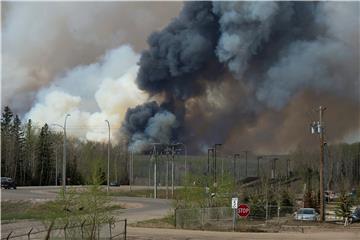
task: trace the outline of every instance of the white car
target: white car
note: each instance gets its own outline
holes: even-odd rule
[[[310,221],[316,221],[318,218],[318,214],[315,210],[314,208],[300,208],[295,214],[294,218],[295,220]]]

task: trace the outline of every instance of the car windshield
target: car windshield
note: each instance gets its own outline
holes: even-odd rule
[[[300,214],[314,214],[314,210],[310,209],[301,209],[297,212]]]

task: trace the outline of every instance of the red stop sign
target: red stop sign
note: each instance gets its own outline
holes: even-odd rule
[[[240,204],[237,209],[237,212],[240,217],[242,217],[246,218],[250,213],[250,209],[248,205],[244,204]]]

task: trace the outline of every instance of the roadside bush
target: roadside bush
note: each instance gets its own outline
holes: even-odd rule
[[[351,213],[351,209],[352,205],[351,197],[349,196],[344,192],[342,192],[339,198],[339,202],[336,207],[335,211],[336,215],[342,217],[343,219],[344,220],[349,217]]]
[[[97,227],[102,223],[111,221],[112,217],[108,213],[110,199],[106,192],[102,188],[100,184],[102,183],[102,177],[95,169],[92,176],[92,185],[81,191],[77,191],[74,189],[68,188],[66,193],[61,190],[56,200],[48,206],[48,214],[46,222],[49,226],[54,222],[54,224],[63,226],[67,224],[69,226],[85,224],[86,226],[83,233],[85,238],[90,239],[96,239]],[[80,230],[77,228],[67,230],[67,233],[70,238],[79,238]]]

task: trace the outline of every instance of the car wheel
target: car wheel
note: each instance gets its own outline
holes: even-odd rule
[[[12,188],[15,190],[16,188],[16,186]]]

